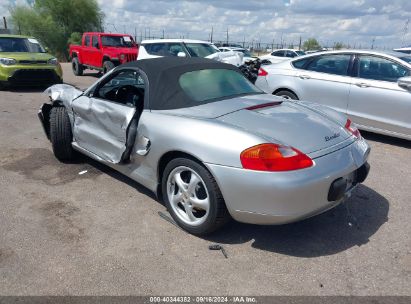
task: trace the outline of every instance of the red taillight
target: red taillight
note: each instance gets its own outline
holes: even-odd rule
[[[262,171],[288,171],[301,169],[310,167],[313,165],[313,161],[308,156],[294,148],[275,144],[259,144],[261,145],[254,146],[245,150],[241,153],[240,158],[243,168],[246,169]]]
[[[350,119],[347,119],[347,121],[345,125],[345,128],[352,134],[356,137],[359,138],[361,138],[361,136],[360,132],[356,126],[352,123]]]
[[[258,76],[267,76],[268,74],[268,72],[262,68],[260,68],[258,74]]]

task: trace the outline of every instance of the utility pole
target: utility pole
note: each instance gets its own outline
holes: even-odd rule
[[[375,36],[372,40],[371,50],[372,49],[374,49]]]
[[[283,48],[283,33],[281,33],[281,48]]]
[[[302,39],[300,35],[299,40],[299,50],[301,50]]]
[[[165,35],[165,30],[163,28],[162,33],[162,39],[164,39]]]
[[[3,16],[4,27],[7,31],[7,21],[5,16]]]
[[[102,17],[99,13],[98,19],[99,17],[99,30],[100,32],[104,32],[103,24],[102,19]]]
[[[213,43],[213,27],[212,25],[210,36],[210,42]]]
[[[405,25],[403,31],[402,41],[401,46],[404,47],[406,46],[406,44],[405,40],[408,33],[408,28],[410,20],[409,17],[405,23]]]
[[[226,38],[226,42],[228,47],[229,41],[229,31],[227,27]]]

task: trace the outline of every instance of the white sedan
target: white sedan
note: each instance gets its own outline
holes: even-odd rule
[[[374,132],[411,140],[411,56],[403,53],[354,50],[337,51],[316,53],[293,59],[285,62],[264,66],[260,70],[256,85],[265,92],[291,99],[298,99],[316,102],[330,107],[345,114],[362,129]]]
[[[267,60],[271,62],[271,63],[275,63],[285,61],[296,57],[305,55],[305,52],[304,52],[300,50],[288,49],[278,49],[269,54],[260,56],[259,59],[262,60]]]

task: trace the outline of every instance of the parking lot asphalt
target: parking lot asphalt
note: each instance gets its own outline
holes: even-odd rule
[[[40,89],[14,89],[0,92],[0,295],[338,295],[411,295],[411,142],[368,133],[362,133],[372,147],[370,158],[371,172],[364,184],[359,186],[348,201],[327,213],[298,223],[281,226],[258,226],[232,222],[220,231],[206,238],[192,236],[166,221],[157,214],[166,208],[147,190],[135,182],[96,162],[86,159],[73,164],[63,164],[55,159],[37,117],[38,107],[48,99]],[[80,77],[73,76],[69,64],[63,64],[65,82],[85,88],[98,79],[93,73]],[[222,244],[228,255],[227,259],[218,251],[209,251],[208,246],[214,243]]]

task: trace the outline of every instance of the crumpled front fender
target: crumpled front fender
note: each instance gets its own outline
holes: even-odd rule
[[[44,92],[45,94],[49,96],[51,103],[59,102],[60,103],[67,108],[70,108],[72,101],[83,93],[82,91],[78,89],[73,86],[65,84],[57,84],[47,88]]]
[[[45,89],[44,93],[49,97],[50,101],[49,103],[44,103],[41,107],[38,112],[38,117],[43,127],[43,129],[48,139],[50,139],[50,112],[54,106],[64,106],[67,110],[70,120],[73,126],[73,117],[71,107],[72,101],[82,94],[83,92],[74,87],[70,85],[64,84],[57,84]]]

